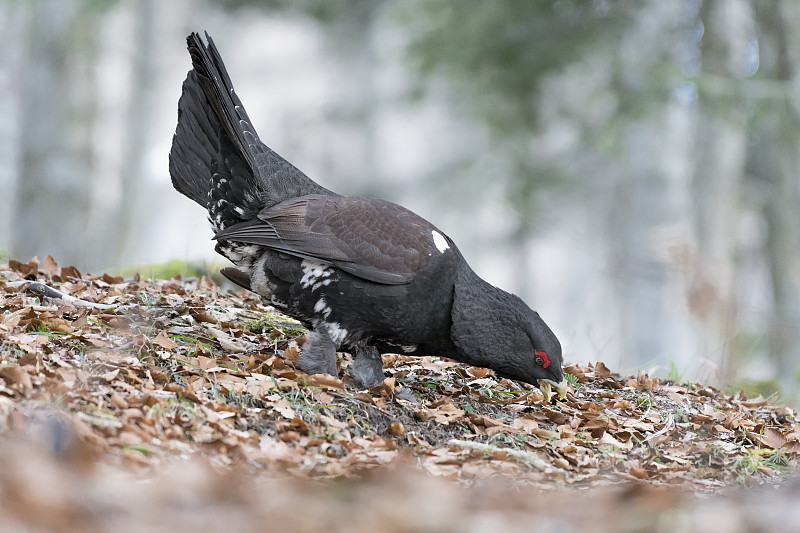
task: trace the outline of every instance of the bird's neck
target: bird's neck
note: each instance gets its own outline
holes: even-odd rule
[[[491,362],[496,346],[498,325],[508,318],[504,312],[503,300],[508,294],[483,280],[465,263],[456,278],[454,289],[454,302],[451,314],[452,323],[451,330],[451,337],[458,351],[458,360],[477,366],[485,366]]]

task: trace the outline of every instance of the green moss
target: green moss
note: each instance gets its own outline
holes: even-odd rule
[[[308,331],[300,322],[279,313],[260,313],[255,317],[244,321],[243,326],[248,330],[254,333],[263,334],[268,334],[274,330],[278,330],[282,332],[282,337],[286,339],[291,339],[304,334]]]

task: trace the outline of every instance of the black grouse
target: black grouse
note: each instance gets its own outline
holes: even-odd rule
[[[179,191],[205,208],[216,237],[216,250],[237,266],[221,270],[229,280],[260,295],[266,302],[306,324],[311,332],[299,358],[299,366],[307,373],[337,374],[336,353],[338,349],[354,355],[350,373],[359,386],[373,386],[384,380],[381,353],[445,356],[472,365],[492,368],[498,375],[537,385],[549,400],[554,386],[562,399],[566,393],[560,342],[538,314],[517,297],[489,284],[473,272],[451,239],[426,220],[396,204],[373,198],[343,197],[320,186],[261,142],[233,86],[217,48],[206,33],[207,46],[196,32],[186,38],[193,66],[184,82],[178,106],[178,122],[169,157],[172,184]]]

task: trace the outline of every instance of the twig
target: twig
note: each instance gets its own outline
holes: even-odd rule
[[[111,309],[116,307],[115,305],[95,303],[80,299],[61,292],[49,286],[39,282],[23,281],[8,282],[7,285],[14,287],[28,284],[26,290],[43,297],[47,297],[53,299],[57,299],[76,307],[88,307],[102,309]]]
[[[670,413],[664,427],[660,430],[654,433],[648,437],[644,440],[645,443],[650,444],[650,441],[655,438],[668,432],[674,425],[674,418],[672,413]]]

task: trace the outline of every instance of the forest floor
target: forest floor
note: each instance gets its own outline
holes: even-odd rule
[[[542,531],[800,531],[800,484],[796,475],[800,448],[799,415],[792,408],[699,384],[664,381],[646,375],[620,376],[601,363],[564,367],[571,384],[566,399],[547,402],[540,392],[494,376],[491,371],[437,358],[384,355],[386,379],[378,388],[356,390],[347,374],[349,355],[340,353],[341,377],[305,375],[293,367],[306,333],[298,323],[267,308],[252,293],[223,291],[205,278],[150,281],[80,274],[74,267],[60,267],[50,258],[0,266],[0,527],[4,531],[146,529],[153,531],[254,530],[268,523],[275,531],[518,531],[536,524]],[[55,299],[34,292],[40,282],[69,296]]]

